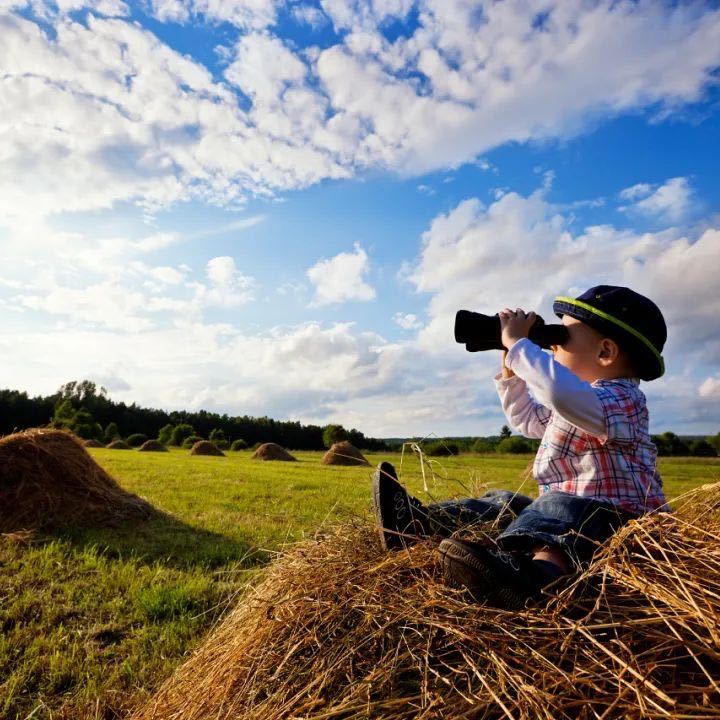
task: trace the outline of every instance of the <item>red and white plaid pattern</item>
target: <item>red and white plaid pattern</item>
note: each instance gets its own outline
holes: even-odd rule
[[[608,381],[596,381],[593,386],[602,405],[607,429],[607,437],[601,438],[590,435],[543,406],[534,408],[539,420],[546,427],[534,464],[534,475],[542,492],[560,491],[611,502],[630,512],[640,514],[659,509],[666,503],[662,488],[662,481],[656,469],[656,448],[648,434],[648,414],[645,397],[636,383],[628,378]]]

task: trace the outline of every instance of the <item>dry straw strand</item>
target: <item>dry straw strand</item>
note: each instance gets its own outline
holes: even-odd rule
[[[376,543],[375,529],[364,521],[338,527],[294,547],[279,558],[183,667],[166,682],[152,702],[135,716],[137,720],[248,720],[380,718],[399,720],[482,718],[720,718],[720,518],[697,508],[720,507],[719,482],[686,496],[675,514],[650,515],[625,525],[598,553],[587,571],[555,590],[545,606],[510,612],[468,602],[462,592],[445,587],[437,569],[434,544],[427,540],[399,553],[384,553]]]

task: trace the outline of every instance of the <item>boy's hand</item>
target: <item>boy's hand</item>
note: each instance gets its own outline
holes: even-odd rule
[[[515,312],[507,308],[498,313],[500,319],[501,331],[501,340],[505,348],[509,350],[518,340],[528,337],[530,329],[535,322],[537,317],[535,312],[526,313],[519,307]]]

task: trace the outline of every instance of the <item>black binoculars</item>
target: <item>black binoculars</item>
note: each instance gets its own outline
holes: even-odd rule
[[[454,333],[457,343],[465,343],[467,351],[473,352],[496,349],[505,349],[501,340],[501,328],[499,315],[490,316],[465,310],[459,310],[456,314]],[[546,324],[539,315],[529,332],[529,339],[541,347],[548,349],[553,345],[561,345],[568,340],[568,329],[563,324]]]

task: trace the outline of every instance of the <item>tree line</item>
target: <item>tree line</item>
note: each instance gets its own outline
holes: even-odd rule
[[[174,437],[183,441],[189,436],[207,439],[214,433],[214,437],[230,443],[240,439],[249,446],[271,441],[287,448],[302,450],[323,450],[328,438],[346,439],[360,449],[373,450],[388,449],[384,441],[367,437],[362,432],[337,425],[322,426],[306,425],[296,421],[279,421],[268,417],[232,416],[204,411],[166,411],[113,401],[104,389],[89,380],[67,382],[52,395],[31,397],[26,392],[6,389],[0,391],[0,434],[4,435],[27,428],[50,426],[67,428],[82,438],[107,442],[121,438],[126,439],[135,435],[150,438],[161,438],[173,445],[173,429],[179,426],[185,426]]]

